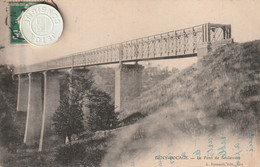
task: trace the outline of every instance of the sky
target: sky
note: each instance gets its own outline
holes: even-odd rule
[[[54,45],[43,47],[37,47],[29,45],[13,45],[9,43],[9,30],[5,23],[5,19],[8,14],[5,10],[8,8],[6,0],[0,0],[0,45],[2,49],[0,51],[0,64],[11,64],[18,65],[23,64],[28,65],[62,57],[74,53],[125,41],[137,38],[169,31],[176,30],[210,22],[210,23],[231,24],[232,28],[232,36],[235,42],[243,42],[260,39],[260,0],[141,0],[126,0],[122,1],[118,0],[75,0],[71,1],[59,0],[54,0],[58,6],[64,21],[64,29],[61,38]],[[176,67],[181,69],[195,62],[196,58],[188,59],[177,59],[162,61],[153,61],[153,64],[159,63],[165,66]]]

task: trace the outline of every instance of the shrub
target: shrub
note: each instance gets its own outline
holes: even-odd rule
[[[85,147],[83,143],[74,143],[76,144],[63,145],[59,147],[58,146],[57,153],[55,155],[55,160],[59,162],[64,165],[72,164],[76,164],[81,163],[81,162],[84,158],[86,156]]]
[[[84,159],[84,164],[82,165],[89,167],[99,167],[101,164],[101,162],[106,153],[104,150],[101,150],[98,149],[94,150],[88,150],[88,151],[85,158]]]

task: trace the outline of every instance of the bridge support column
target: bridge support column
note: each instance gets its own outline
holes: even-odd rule
[[[21,91],[21,75],[18,75],[18,90],[17,103],[17,111],[16,109],[17,113],[19,111],[20,101],[21,95],[20,97]]]
[[[21,75],[18,75],[18,89],[17,106],[17,111],[21,111],[25,112],[27,111],[28,99],[28,95],[29,83],[28,76],[23,75],[19,74]]]
[[[43,82],[42,74],[36,73],[32,74],[29,74],[29,83],[28,100],[27,113],[26,128],[25,132],[24,141],[27,145],[31,145],[38,146],[40,138],[41,129],[42,113],[42,106],[43,94],[42,89],[43,91],[43,87],[42,80]]]
[[[54,113],[59,106],[60,102],[60,79],[59,75],[61,75],[57,72],[44,72],[44,94],[42,119],[41,132],[39,147],[39,151],[42,151],[44,147],[49,147],[55,143],[60,141],[55,137],[54,132],[54,130],[52,124],[52,117]]]
[[[115,74],[116,72],[115,79],[115,111],[118,112],[122,106],[131,100],[135,98],[140,95],[142,86],[142,72],[144,67],[142,65],[138,65],[137,63],[133,65],[120,64],[118,69],[116,69]]]
[[[27,110],[26,123],[25,130],[24,139],[24,143],[27,143],[28,129],[29,120],[30,112],[30,101],[31,87],[31,73],[29,73],[28,76],[29,77],[28,80],[28,89],[27,104]]]

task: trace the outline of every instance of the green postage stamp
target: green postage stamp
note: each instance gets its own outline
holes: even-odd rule
[[[29,8],[31,6],[37,4],[45,2],[43,1],[39,1],[35,0],[37,1],[11,1],[9,2],[10,12],[9,11],[10,23],[9,27],[10,29],[10,43],[13,44],[26,44],[27,42],[23,37],[20,31],[19,24],[21,17],[25,10]]]

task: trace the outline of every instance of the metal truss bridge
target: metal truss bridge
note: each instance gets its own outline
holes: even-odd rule
[[[78,53],[73,54],[65,57],[41,63],[25,66],[20,66],[15,69],[15,74],[19,74],[52,70],[57,69],[63,69],[67,68],[87,66],[116,63],[125,62],[148,60],[157,59],[174,58],[189,57],[197,55],[197,49],[199,44],[204,43],[213,43],[227,39],[231,39],[231,25],[215,24],[208,23],[188,28],[145,37],[124,42],[94,49]]]

